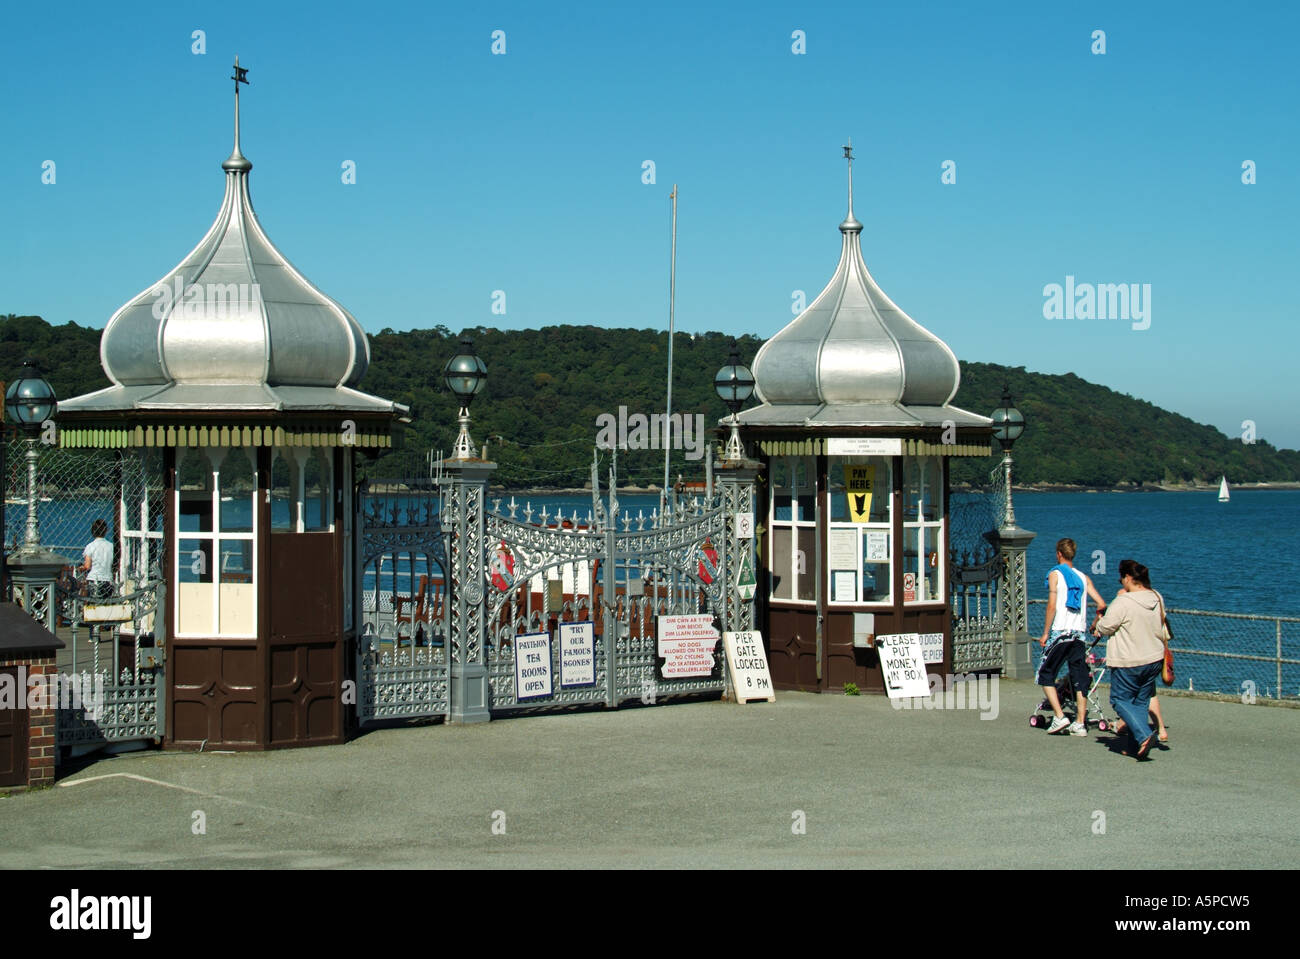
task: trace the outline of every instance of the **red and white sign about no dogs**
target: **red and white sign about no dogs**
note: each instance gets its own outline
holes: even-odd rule
[[[712,674],[715,662],[713,654],[719,640],[719,634],[713,623],[713,616],[708,614],[657,617],[658,656],[665,659],[660,673],[663,679],[706,677]]]
[[[737,704],[755,700],[776,701],[761,636],[760,631],[726,631],[724,635],[724,645]]]

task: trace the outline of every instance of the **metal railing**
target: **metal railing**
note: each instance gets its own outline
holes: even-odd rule
[[[1193,691],[1292,700],[1300,698],[1300,617],[1263,614],[1248,614],[1175,608],[1167,610],[1174,638],[1170,646],[1175,655],[1175,686]],[[1046,609],[1046,599],[1030,599],[1029,604],[1029,633],[1036,638],[1041,635]],[[1042,651],[1034,642],[1031,646],[1036,666]]]

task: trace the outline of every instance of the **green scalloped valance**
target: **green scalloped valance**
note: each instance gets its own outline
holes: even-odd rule
[[[965,443],[952,444],[932,443],[924,440],[904,439],[903,444],[903,454],[909,456],[987,457],[993,454],[991,444]],[[826,437],[794,440],[760,440],[759,445],[763,453],[768,456],[809,456],[826,454]]]
[[[335,423],[319,427],[301,426],[288,428],[266,424],[252,426],[167,424],[114,428],[72,427],[59,429],[59,445],[64,448],[119,449],[138,447],[253,447],[269,446],[317,448],[321,447],[352,446],[360,448],[391,448],[392,437],[385,427],[359,424],[353,430],[343,431]]]

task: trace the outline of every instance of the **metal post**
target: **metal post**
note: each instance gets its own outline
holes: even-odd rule
[[[1004,527],[1015,528],[1016,521],[1012,499],[1012,457],[1009,449],[1004,452],[1002,465],[1004,470],[1004,478],[1006,494],[1006,503],[1003,522]]]
[[[486,660],[486,638],[493,625],[487,622],[485,589],[486,577],[486,534],[484,509],[487,484],[497,464],[452,458],[442,464],[445,470],[444,487],[447,491],[447,522],[451,536],[448,606],[454,608],[447,640],[451,673],[448,723],[464,724],[490,721],[491,693]]]
[[[604,637],[606,668],[606,706],[616,708],[618,704],[617,675],[617,652],[619,624],[617,619],[616,528],[618,505],[614,488],[616,480],[611,474],[608,520],[605,530],[605,548],[602,563],[603,567]]]
[[[735,538],[735,516],[739,513],[753,514],[755,481],[761,464],[746,460],[723,463],[715,474],[721,502],[726,515],[727,551],[721,574],[727,579],[722,592],[730,612],[726,620],[729,630],[746,631],[755,629],[754,608],[758,596],[747,602],[741,599],[738,587],[739,572],[747,562],[752,564],[755,550],[755,539],[739,540]]]
[[[661,504],[666,496],[670,477],[673,350],[675,330],[675,278],[677,215],[677,185],[675,184],[670,198],[672,202],[672,232],[670,266],[670,299],[669,322],[667,392],[664,445],[665,451],[664,486],[661,492]]]
[[[37,441],[35,437],[28,437],[27,442],[27,521],[24,545],[28,548],[35,548],[40,545],[39,536],[38,503],[37,492],[37,464],[38,460]]]
[[[1003,563],[1003,571],[999,591],[999,610],[1003,628],[1004,653],[1003,662],[1003,676],[1007,678],[1032,678],[1033,674],[1030,644],[1034,641],[1027,631],[1027,550],[1036,534],[1013,525],[1005,525],[994,534],[988,534],[998,547]]]

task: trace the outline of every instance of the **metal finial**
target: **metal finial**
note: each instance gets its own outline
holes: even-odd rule
[[[242,171],[246,172],[251,169],[252,164],[242,155],[240,148],[239,83],[250,84],[246,77],[248,69],[239,67],[238,55],[236,55],[231,79],[234,81],[235,102],[234,107],[234,145],[231,156],[221,165],[227,171]]]
[[[848,143],[843,146],[844,154],[848,167],[848,212],[845,219],[840,226],[841,233],[860,233],[863,225],[855,218],[853,210],[853,191],[852,168],[853,155],[851,138],[849,138]]]

